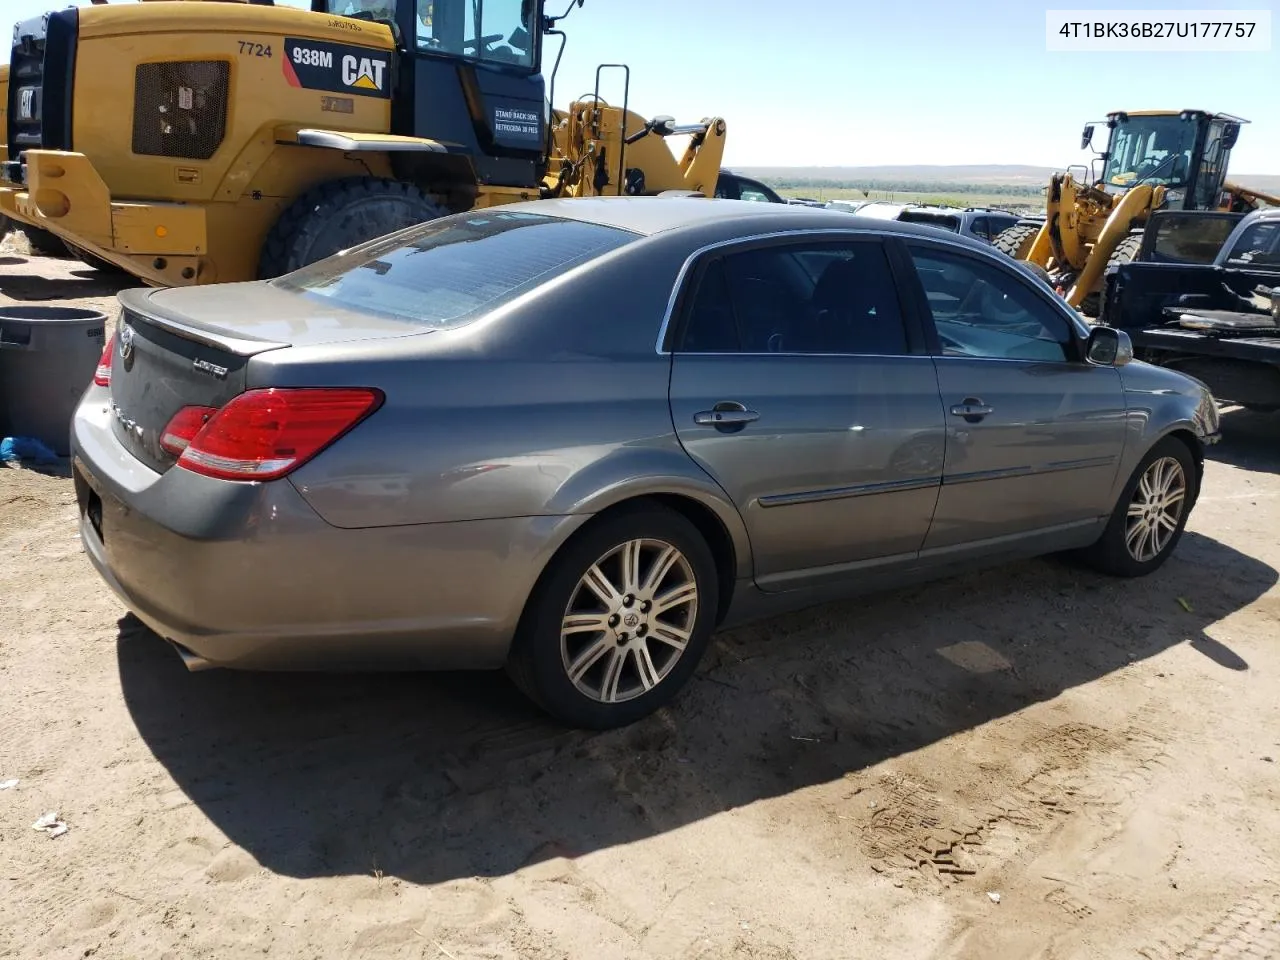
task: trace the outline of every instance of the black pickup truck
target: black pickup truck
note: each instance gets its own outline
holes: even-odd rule
[[[1205,382],[1219,400],[1261,411],[1280,411],[1280,208],[1266,208],[1248,213],[1159,211],[1149,219],[1136,260],[1111,268],[1106,277],[1098,322],[1127,331],[1139,359],[1179,369]]]

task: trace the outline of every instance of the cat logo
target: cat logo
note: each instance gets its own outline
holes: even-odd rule
[[[383,91],[384,75],[387,64],[385,60],[369,58],[358,58],[352,55],[345,55],[342,62],[342,80],[348,86],[362,89]]]

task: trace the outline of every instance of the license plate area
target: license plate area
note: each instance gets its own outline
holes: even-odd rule
[[[102,522],[103,510],[101,498],[91,486],[78,463],[73,474],[73,481],[77,499],[81,513],[89,522],[100,540],[103,540],[103,527]]]
[[[104,540],[102,521],[102,505],[101,500],[97,493],[91,490],[88,493],[85,509],[85,514],[100,540]]]

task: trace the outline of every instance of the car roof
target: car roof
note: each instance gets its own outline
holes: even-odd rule
[[[794,204],[764,204],[757,202],[715,198],[623,196],[536,200],[510,204],[500,208],[569,219],[622,229],[648,236],[688,229],[721,226],[726,238],[758,232],[823,229],[871,229],[908,236],[935,237],[937,228],[863,216],[831,208]],[[978,247],[986,246],[972,241]]]

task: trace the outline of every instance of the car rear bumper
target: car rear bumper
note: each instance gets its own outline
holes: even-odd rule
[[[154,631],[177,646],[190,669],[219,666],[255,669],[463,669],[500,667],[527,597],[551,552],[587,517],[532,517],[342,530],[322,521],[288,480],[255,484],[219,481],[176,468],[157,475],[130,455],[114,436],[107,388],[90,387],[72,421],[72,457],[82,540],[92,563],[127,607]]]

